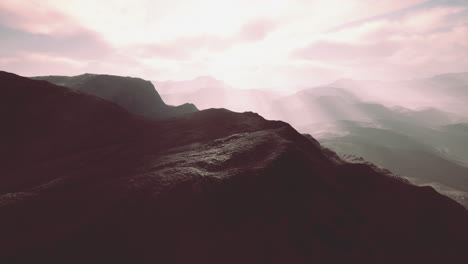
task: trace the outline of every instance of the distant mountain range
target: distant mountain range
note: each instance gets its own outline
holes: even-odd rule
[[[290,123],[301,132],[310,133],[326,146],[338,152],[343,158],[347,155],[352,154],[360,156],[405,177],[418,184],[429,184],[468,207],[468,137],[464,129],[468,123],[468,73],[450,73],[428,78],[394,82],[346,80],[339,80],[330,84],[309,88],[287,96],[283,96],[262,90],[236,90],[222,82],[208,77],[183,82],[156,83],[163,91],[162,96],[170,102],[194,102],[203,109],[214,107],[222,107],[238,111],[255,111],[270,119],[283,120]]]
[[[415,183],[423,185],[431,185],[440,192],[468,207],[468,168],[465,163],[457,162],[453,153],[446,153],[442,152],[442,146],[446,146],[444,139],[457,144],[463,155],[467,154],[466,148],[462,149],[468,142],[460,137],[450,138],[450,134],[433,130],[423,134],[415,133],[411,136],[397,132],[398,130],[370,127],[362,124],[349,121],[339,122],[339,127],[344,135],[326,135],[319,139],[323,145],[339,153],[344,158],[351,153],[379,165],[407,178]],[[407,128],[412,126],[408,124],[402,124]],[[308,129],[314,131],[317,127]],[[450,147],[446,149],[455,149]]]
[[[376,102],[387,105],[401,106],[414,109],[415,107],[424,108],[434,108],[443,109],[446,111],[461,114],[464,118],[468,118],[468,106],[465,101],[468,100],[468,72],[460,73],[448,73],[426,78],[401,81],[386,82],[380,81],[367,81],[343,79],[330,84],[330,86],[343,88],[359,96],[362,101]]]
[[[173,104],[179,104],[185,102],[193,102],[202,109],[213,108],[225,108],[237,111],[252,111],[261,113],[269,118],[288,120],[293,116],[298,116],[298,111],[303,113],[298,119],[298,124],[326,122],[340,119],[358,121],[364,121],[373,117],[383,119],[379,114],[390,115],[417,115],[413,119],[430,125],[451,124],[457,122],[468,122],[468,107],[466,103],[468,99],[468,73],[452,73],[429,78],[395,82],[339,80],[330,84],[309,88],[287,96],[283,96],[267,89],[235,89],[220,80],[205,76],[186,81],[177,81],[153,82],[166,101]],[[381,113],[374,113],[375,109]],[[312,111],[311,115],[305,114]]]
[[[417,187],[385,170],[355,157],[348,162],[341,159],[332,151],[321,146],[313,137],[301,135],[288,124],[280,121],[268,121],[254,113],[236,113],[221,109],[211,109],[157,121],[132,114],[114,103],[84,92],[0,71],[0,117],[3,123],[0,156],[5,165],[0,167],[0,263],[227,263],[293,263],[461,263],[468,258],[468,211],[457,203],[427,187]],[[455,133],[467,128],[458,125],[445,128]],[[93,91],[105,90],[98,85]]]
[[[195,105],[185,103],[178,106],[170,106],[165,104],[151,82],[138,78],[125,77],[108,75],[88,74],[74,76],[48,76],[32,77],[32,79],[39,80],[45,80],[52,83],[97,96],[104,99],[115,103],[132,113],[146,117],[156,119],[160,119],[198,111]]]
[[[164,100],[172,104],[181,104],[185,102],[193,102],[199,109],[219,108],[223,108],[241,112],[248,111],[263,113],[268,113],[274,110],[272,107],[271,102],[281,97],[278,93],[267,90],[255,89],[235,89],[223,82],[214,78],[206,76],[202,76],[189,81],[165,81],[163,82],[153,81],[154,85],[161,94]]]

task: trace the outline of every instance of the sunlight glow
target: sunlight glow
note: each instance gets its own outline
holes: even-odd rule
[[[137,0],[133,1],[119,0],[96,1],[92,0],[31,0],[25,1],[5,0],[0,3],[0,30],[7,30],[11,37],[4,44],[6,51],[12,49],[11,54],[1,54],[0,66],[4,69],[19,69],[19,74],[32,75],[49,74],[41,67],[18,67],[18,63],[34,65],[34,59],[26,54],[42,54],[54,58],[48,68],[74,75],[87,71],[125,75],[131,74],[150,80],[177,80],[192,79],[201,75],[210,75],[224,80],[238,88],[254,88],[289,89],[320,84],[342,78],[348,78],[393,80],[427,76],[440,73],[440,68],[458,71],[468,68],[467,17],[467,5],[460,3],[456,5],[420,0],[391,1],[359,0],[319,0],[315,1],[297,0],[286,1],[276,0],[243,0],[235,1],[201,0],[187,1]],[[46,50],[48,44],[56,42],[62,47],[82,47],[78,50],[73,48],[54,51]],[[435,53],[441,50],[447,51],[442,58]]]

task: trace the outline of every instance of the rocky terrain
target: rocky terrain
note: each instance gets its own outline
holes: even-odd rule
[[[468,212],[461,205],[427,187],[416,187],[401,179],[364,162],[345,162],[310,136],[301,135],[285,122],[269,121],[254,113],[237,113],[222,109],[212,109],[188,114],[175,118],[156,121],[133,115],[115,104],[82,92],[0,71],[0,116],[3,122],[0,156],[2,161],[0,187],[0,263],[305,263],[464,263],[468,258]]]
[[[330,84],[307,88],[286,96],[276,95],[270,90],[236,89],[219,80],[207,76],[185,81],[154,82],[163,99],[171,103],[194,102],[201,109],[220,107],[236,111],[254,111],[269,119],[286,121],[299,131],[313,135],[320,143],[336,152],[344,159],[350,154],[358,156],[379,166],[386,168],[417,185],[429,185],[468,208],[468,142],[466,106],[468,102],[466,94],[468,79],[468,73],[449,73],[428,78],[393,82],[347,80],[342,79]]]
[[[179,106],[171,106],[165,104],[151,82],[138,78],[125,77],[109,75],[86,74],[75,76],[47,76],[33,77],[33,79],[40,80],[45,80],[55,84],[67,87],[96,96],[115,103],[132,113],[154,119],[161,119],[198,111],[195,105],[186,103]]]

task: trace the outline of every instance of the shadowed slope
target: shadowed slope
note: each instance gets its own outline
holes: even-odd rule
[[[11,168],[1,174],[4,179],[37,177],[41,179],[23,186],[13,185],[0,193],[0,260],[4,263],[303,263],[435,263],[462,261],[467,258],[468,214],[464,208],[430,188],[415,187],[393,177],[386,176],[363,164],[350,164],[342,161],[332,152],[322,149],[314,139],[301,135],[286,123],[269,121],[253,113],[235,113],[225,110],[212,109],[162,121],[150,121],[134,118],[114,105],[87,95],[74,93],[65,88],[2,73],[2,86],[12,91],[0,99],[14,106],[15,99],[22,96],[34,99],[36,109],[47,109],[51,103],[45,98],[66,98],[83,107],[97,101],[94,111],[106,119],[115,121],[102,125],[87,114],[73,114],[73,119],[58,119],[56,111],[43,116],[39,123],[30,116],[34,109],[25,109],[22,103],[8,113],[12,116],[24,117],[19,129],[30,138],[30,142],[41,141],[60,148],[51,150],[41,160],[34,158],[42,149],[24,148],[18,151],[29,154],[31,162],[23,163],[21,168]],[[50,131],[37,135],[31,131],[43,130],[42,125],[59,122],[61,134],[67,134],[68,144]],[[73,126],[75,121],[87,120],[87,128],[102,127],[102,133],[90,134]],[[11,146],[15,149],[21,139],[10,133]],[[76,108],[63,106],[63,113],[67,116]],[[16,119],[10,118],[7,125],[12,128]],[[76,146],[72,152],[62,152],[70,146]],[[113,141],[107,141],[106,135],[112,135]],[[3,79],[16,79],[5,84]],[[22,158],[19,154],[10,161]]]
[[[196,107],[192,104],[184,104],[176,107],[166,105],[163,101],[151,82],[138,78],[125,77],[108,75],[86,74],[71,77],[65,76],[49,76],[33,77],[33,79],[40,80],[46,80],[55,84],[65,86],[83,92],[100,97],[104,99],[118,104],[132,113],[155,119],[159,119],[176,116],[187,113],[198,111]]]

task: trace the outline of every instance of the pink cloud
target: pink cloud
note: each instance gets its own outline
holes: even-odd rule
[[[244,24],[238,32],[232,36],[224,37],[213,35],[205,35],[181,37],[174,40],[160,43],[141,45],[138,47],[139,53],[145,56],[153,56],[161,58],[176,60],[187,60],[191,58],[193,54],[201,51],[216,52],[223,52],[235,45],[242,43],[248,43],[261,41],[272,31],[277,27],[277,23],[270,20],[258,19]]]
[[[140,53],[144,56],[149,56],[168,59],[177,60],[185,60],[189,58],[189,54],[187,50],[183,47],[175,45],[167,44],[166,45],[162,44],[152,44],[148,45],[145,45],[141,47],[141,49]]]
[[[243,26],[238,34],[238,38],[242,41],[250,42],[253,41],[258,41],[262,40],[279,25],[275,22],[270,20],[258,19],[260,20],[254,20],[247,23]]]
[[[54,69],[46,65],[47,58],[59,73],[80,69],[126,75],[130,70],[144,78],[179,79],[190,78],[198,75],[211,74],[247,85],[261,81],[263,85],[304,84],[327,77],[331,80],[345,75],[358,78],[363,75],[402,77],[424,74],[429,75],[437,71],[458,71],[466,69],[468,58],[467,28],[468,18],[468,4],[461,1],[383,0],[376,5],[374,0],[356,0],[279,1],[257,0],[230,2],[211,0],[185,2],[157,0],[153,1],[141,0],[130,1],[114,0],[103,2],[88,0],[30,0],[26,1],[2,0],[0,4],[0,64],[6,71],[10,68],[20,73],[22,63],[26,73],[37,69],[47,69],[54,73]],[[136,64],[129,64],[127,59],[140,62]],[[114,60],[126,56],[126,60]]]
[[[138,53],[143,56],[152,56],[160,58],[175,60],[187,60],[191,58],[193,54],[204,50],[215,51],[222,51],[227,49],[234,43],[228,39],[221,38],[216,36],[200,35],[202,36],[185,37],[166,42],[142,45],[137,46]]]
[[[15,57],[5,58],[0,59],[0,68],[5,69],[5,70],[26,76],[49,75],[53,74],[62,75],[72,75],[80,72],[79,69],[82,63],[73,60],[61,58],[39,54],[23,54],[21,55],[16,55]]]
[[[298,49],[292,52],[292,56],[295,58],[310,60],[334,60],[338,61],[355,60],[362,60],[372,58],[387,57],[392,55],[398,48],[397,44],[390,42],[386,42],[370,44],[360,44],[342,43],[321,41],[321,42],[314,43],[304,48]]]
[[[372,42],[390,40],[396,36],[401,37],[409,37],[419,35],[427,35],[437,31],[444,30],[458,26],[468,24],[468,18],[466,15],[468,8],[464,7],[443,7],[437,6],[437,7],[417,9],[410,11],[403,11],[388,15],[374,18],[359,22],[352,23],[341,27],[337,30],[330,32],[329,35],[336,38],[343,37],[349,41],[350,36],[354,41],[367,42]]]
[[[62,13],[33,2],[16,2],[12,3],[11,1],[2,1],[0,4],[0,24],[6,25],[9,27],[36,34],[68,34],[73,33],[77,30],[82,30],[82,27],[68,16]]]
[[[55,35],[31,33],[25,31],[17,30],[5,27],[0,24],[0,34],[4,36],[0,44],[0,55],[9,55],[29,53],[41,53],[45,55],[51,55],[66,58],[79,59],[84,60],[103,59],[113,53],[113,48],[105,42],[97,35],[93,32],[83,30],[65,35]]]

